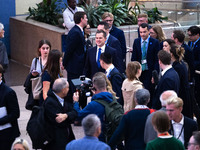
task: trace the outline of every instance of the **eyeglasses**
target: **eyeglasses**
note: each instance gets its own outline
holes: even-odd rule
[[[195,36],[197,34],[188,34],[188,36]]]

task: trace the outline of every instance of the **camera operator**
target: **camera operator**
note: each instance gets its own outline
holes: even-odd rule
[[[84,109],[80,110],[79,103],[78,104],[79,99],[79,95],[78,92],[75,92],[73,97],[74,103],[74,108],[78,113],[78,119],[82,119],[89,114],[95,114],[100,118],[102,126],[101,130],[102,130],[101,134],[99,136],[99,140],[104,142],[105,141],[104,132],[104,123],[103,119],[105,115],[105,110],[104,106],[99,103],[93,100],[103,100],[107,102],[111,102],[113,101],[113,97],[111,93],[107,92],[106,83],[106,79],[101,76],[96,76],[92,78],[93,86],[93,90],[94,94],[91,100],[91,101]]]

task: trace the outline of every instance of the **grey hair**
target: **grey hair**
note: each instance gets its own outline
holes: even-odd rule
[[[4,30],[4,26],[1,22],[0,24],[0,32],[3,28]]]
[[[52,90],[56,93],[60,93],[62,90],[63,89],[67,87],[68,86],[69,86],[68,82],[66,78],[59,78],[55,80],[53,84]]]
[[[102,76],[97,76],[93,77],[93,84],[95,88],[101,91],[106,89],[106,79]]]
[[[166,106],[167,105],[167,101],[168,101],[174,98],[178,97],[176,92],[172,90],[166,90],[168,91],[164,91],[160,96],[160,101],[162,106]]]
[[[13,143],[12,146],[11,150],[13,150],[15,145],[17,144],[21,144],[25,150],[30,150],[30,147],[28,142],[24,139],[17,138]]]
[[[137,104],[142,105],[147,105],[150,99],[150,94],[148,90],[146,89],[138,89],[135,93],[135,97]]]
[[[89,114],[91,115],[87,115],[82,121],[82,124],[84,132],[86,136],[94,136],[94,135],[97,130],[101,125],[100,119],[99,119],[97,115],[93,114]]]

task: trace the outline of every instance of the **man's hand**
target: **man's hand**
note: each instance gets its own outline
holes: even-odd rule
[[[66,114],[59,113],[58,115],[57,113],[56,121],[57,123],[61,123],[62,122],[68,118],[68,115]]]
[[[79,100],[79,94],[80,93],[76,92],[73,94],[73,100],[76,102],[80,101]]]

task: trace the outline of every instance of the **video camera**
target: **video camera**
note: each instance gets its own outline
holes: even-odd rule
[[[72,82],[76,88],[79,92],[80,96],[84,96],[88,97],[92,95],[92,91],[91,90],[93,86],[92,83],[91,79],[85,77],[85,75],[84,75],[80,76],[80,77],[76,79],[72,79]]]

